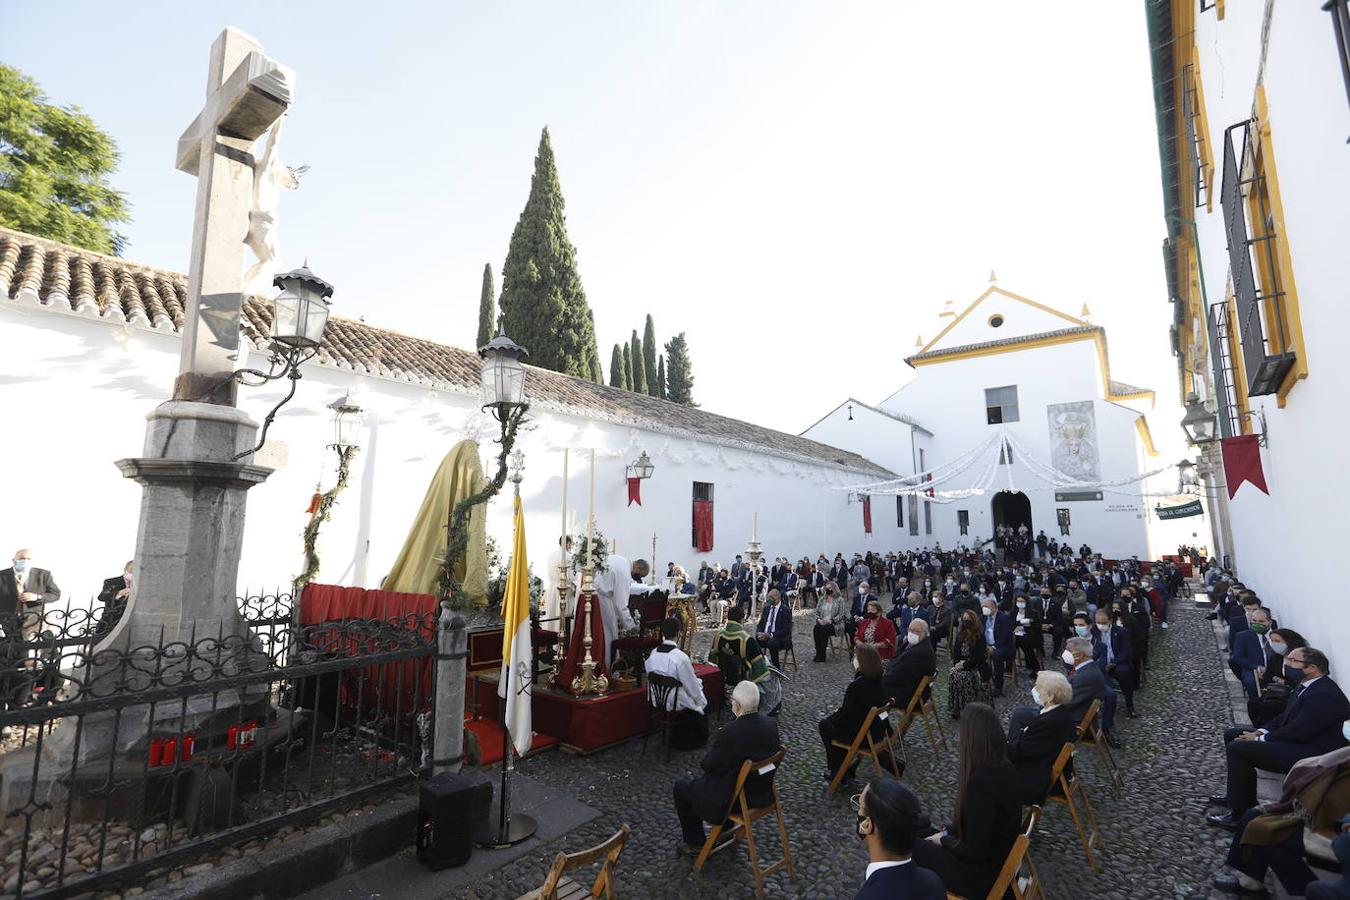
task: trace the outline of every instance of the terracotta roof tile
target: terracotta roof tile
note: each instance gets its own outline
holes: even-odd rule
[[[128,322],[176,334],[182,323],[187,291],[186,277],[0,227],[0,299],[39,304],[118,322]],[[528,366],[527,393],[534,404],[679,436],[696,437],[716,443],[877,475],[895,474],[856,454],[796,436],[689,407]],[[317,363],[473,395],[480,386],[481,362],[475,351],[457,348],[335,316],[329,322]],[[242,332],[257,348],[265,347],[270,329],[270,306],[263,298],[250,297],[245,300]]]

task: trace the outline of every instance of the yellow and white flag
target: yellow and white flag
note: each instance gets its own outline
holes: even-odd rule
[[[518,496],[514,499],[514,545],[506,585],[502,610],[504,622],[502,668],[498,693],[505,701],[505,726],[511,737],[517,755],[523,756],[530,748],[532,740],[531,692],[532,668],[529,578],[522,502]]]

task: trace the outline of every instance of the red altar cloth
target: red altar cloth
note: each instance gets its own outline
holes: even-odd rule
[[[653,728],[649,715],[650,709],[645,686],[600,697],[575,697],[570,694],[536,685],[533,692],[532,719],[534,731],[559,739],[565,748],[583,754],[589,754],[639,736]],[[499,718],[496,675],[475,677],[473,686],[480,716],[494,722]],[[715,666],[694,664],[694,669],[701,681],[708,703],[705,714],[713,716],[723,703],[723,683],[721,673]]]

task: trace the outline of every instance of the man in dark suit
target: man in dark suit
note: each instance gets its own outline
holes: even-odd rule
[[[933,677],[936,672],[936,657],[933,645],[929,638],[928,622],[921,618],[915,618],[909,625],[900,649],[886,665],[883,675],[883,684],[892,700],[893,704],[902,709],[908,705],[920,681],[926,676]]]
[[[849,618],[845,624],[845,630],[850,646],[854,641],[854,635],[859,623],[865,618],[868,603],[875,602],[880,603],[879,598],[871,592],[869,582],[865,580],[859,583],[858,588],[852,598]]]
[[[1209,824],[1232,830],[1245,812],[1256,804],[1257,770],[1286,774],[1299,760],[1331,752],[1346,745],[1341,726],[1350,716],[1350,703],[1341,689],[1328,675],[1329,663],[1324,653],[1310,647],[1292,649],[1285,660],[1285,680],[1296,685],[1284,712],[1259,729],[1239,727],[1228,729],[1224,735],[1227,769],[1227,792],[1210,798],[1212,804],[1229,806],[1230,812],[1207,815]]]
[[[1257,696],[1257,682],[1278,656],[1269,649],[1268,636],[1271,625],[1269,611],[1258,608],[1253,611],[1247,628],[1239,631],[1234,635],[1230,660],[1233,668],[1237,673],[1249,698]]]
[[[757,640],[770,651],[771,662],[775,668],[779,668],[779,651],[791,646],[792,630],[792,611],[782,600],[782,595],[778,589],[771,589],[768,593],[768,601],[762,611],[757,632]]]
[[[133,561],[127,561],[122,575],[105,580],[98,598],[102,608],[92,633],[99,638],[111,632],[122,616],[131,593]]]
[[[703,822],[720,823],[726,814],[740,770],[746,760],[762,760],[775,754],[780,747],[777,720],[758,714],[759,688],[751,681],[741,681],[732,692],[732,710],[736,717],[718,732],[702,761],[703,776],[687,776],[676,781],[673,787],[674,804],[681,826],[683,839],[677,848],[686,855],[697,856],[706,838]],[[765,806],[772,802],[772,773],[751,772],[744,786],[751,807]]]
[[[853,900],[891,900],[898,897],[907,900],[945,900],[947,894],[944,884],[936,874],[914,863],[911,856],[922,816],[918,799],[900,781],[880,778],[868,784],[858,798],[856,832],[867,846],[869,858],[864,884]]]
[[[1015,644],[1022,652],[1025,665],[1029,674],[1034,675],[1040,670],[1044,639],[1044,618],[1045,604],[1050,602],[1049,589],[1043,589],[1037,598],[1029,600],[1024,596],[1017,595],[1012,613],[1014,618]]]
[[[734,562],[731,567],[730,574],[733,579],[739,580],[743,575],[747,567],[744,562],[741,555],[737,555]]]
[[[1070,671],[1068,677],[1073,696],[1067,706],[1076,725],[1081,722],[1093,700],[1102,700],[1105,710],[1105,698],[1108,690],[1103,671],[1092,659],[1093,648],[1090,639],[1074,637],[1066,642],[1062,657]],[[1103,712],[1102,727],[1109,732],[1111,724]]]
[[[41,621],[43,606],[59,601],[61,593],[50,572],[32,565],[32,550],[20,549],[14,554],[12,567],[0,571],[0,623],[7,636],[14,637],[21,633],[25,637],[31,637],[38,632]]]

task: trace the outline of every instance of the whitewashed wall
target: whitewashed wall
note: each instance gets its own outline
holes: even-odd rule
[[[141,454],[146,414],[166,398],[179,365],[176,336],[8,302],[0,304],[0,406],[21,423],[0,445],[5,514],[0,517],[0,563],[19,547],[33,547],[39,566],[51,569],[72,603],[84,604],[133,554],[141,488],[120,475],[113,461]],[[877,534],[864,540],[861,509],[832,488],[868,477],[840,469],[537,409],[518,444],[526,455],[523,493],[531,555],[538,575],[561,530],[562,448],[572,446],[569,503],[577,528],[584,524],[588,447],[597,447],[596,501],[598,525],[626,555],[648,557],[656,533],[658,565],[673,560],[692,567],[701,557],[729,564],[750,538],[753,512],[759,511],[759,537],[768,555],[802,555],[858,549],[888,541],[885,515],[876,516]],[[471,397],[315,365],[307,366],[295,400],[278,415],[259,463],[278,466],[271,478],[250,492],[239,586],[255,590],[285,585],[301,566],[301,533],[316,482],[331,486],[335,471],[330,403],[352,389],[369,414],[350,482],[320,535],[321,581],[375,587],[391,566],[441,458],[463,436],[478,437],[486,455],[498,428]],[[714,483],[715,549],[700,556],[691,545],[692,483],[697,480]],[[656,474],[643,485],[643,506],[626,507],[625,466],[644,449],[652,456]],[[512,538],[509,487],[489,510],[489,529],[506,552]],[[239,404],[259,421],[285,388],[241,388]]]
[[[1046,405],[1094,399],[1098,443],[1103,481],[1127,478],[1140,473],[1141,457],[1135,422],[1138,412],[1102,399],[1101,372],[1092,340],[1076,342],[919,366],[916,379],[879,406],[931,425],[934,432],[926,452],[928,469],[953,460],[989,439],[998,427],[987,424],[984,389],[1017,384],[1020,421],[1006,426],[1012,435],[1047,465],[1051,457]],[[1145,513],[1138,486],[1118,488],[1106,493],[1102,502],[1055,502],[1053,489],[1035,476],[1015,454],[1011,471],[1001,466],[993,486],[996,490],[1011,485],[1030,498],[1034,531],[1044,529],[1048,536],[1059,536],[1055,510],[1062,506],[1072,511],[1071,541],[1076,547],[1084,541],[1107,556],[1148,555]],[[957,511],[970,510],[970,537],[988,538],[993,531],[992,494],[947,504],[933,504],[934,538],[949,546],[960,540]],[[949,490],[972,486],[979,473],[974,469],[946,485]]]
[[[1270,496],[1245,484],[1229,506],[1239,576],[1273,608],[1281,624],[1297,629],[1331,657],[1334,673],[1343,682],[1350,677],[1350,623],[1343,598],[1329,584],[1344,553],[1344,512],[1350,508],[1350,481],[1337,465],[1350,432],[1344,413],[1350,362],[1343,345],[1350,326],[1347,284],[1350,280],[1346,236],[1350,234],[1350,169],[1346,165],[1350,112],[1337,59],[1330,15],[1319,4],[1275,3],[1263,76],[1284,214],[1283,231],[1290,247],[1310,374],[1289,393],[1284,409],[1271,397],[1252,399],[1252,407],[1266,413],[1270,446],[1261,453]],[[1220,166],[1224,129],[1251,116],[1260,62],[1263,3],[1228,3],[1222,22],[1211,13],[1197,14],[1196,38],[1216,166]],[[1222,212],[1216,195],[1213,213],[1194,209],[1210,303],[1222,302],[1228,264]]]

